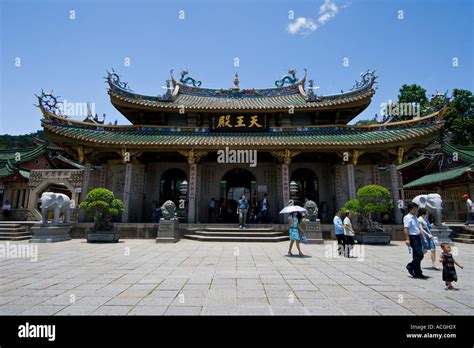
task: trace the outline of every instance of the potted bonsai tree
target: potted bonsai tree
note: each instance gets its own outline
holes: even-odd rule
[[[87,200],[80,204],[80,209],[85,209],[86,215],[93,217],[94,221],[94,225],[92,229],[88,230],[86,233],[87,242],[103,241],[118,242],[119,238],[119,232],[114,229],[113,218],[124,211],[124,205],[122,201],[115,198],[113,192],[104,188],[97,188],[90,191],[87,195]]]
[[[344,205],[343,210],[346,211],[352,211],[354,215],[360,217],[359,226],[360,224],[361,232],[355,238],[361,243],[378,243],[389,244],[391,240],[391,234],[384,232],[384,229],[381,223],[374,222],[372,218],[372,213],[387,213],[393,206],[393,204],[390,191],[382,186],[374,185],[365,185],[357,191],[357,199],[350,200]]]

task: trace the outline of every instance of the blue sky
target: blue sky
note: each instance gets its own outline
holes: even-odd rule
[[[431,93],[459,88],[473,89],[473,1],[399,0],[236,1],[176,1],[114,1],[108,0],[52,1],[1,0],[1,47],[0,134],[23,134],[40,129],[41,113],[33,105],[36,101],[34,95],[44,88],[71,102],[93,102],[98,115],[107,114],[107,121],[118,120],[119,124],[128,123],[109,102],[104,81],[105,70],[113,67],[136,93],[155,95],[164,93],[164,81],[169,78],[169,70],[174,68],[176,77],[181,68],[187,68],[191,76],[203,81],[203,87],[230,88],[235,72],[239,73],[241,88],[268,88],[290,68],[298,69],[300,76],[307,67],[309,76],[319,88],[317,94],[331,94],[350,89],[362,70],[375,69],[379,77],[379,87],[370,106],[357,119],[372,118],[380,109],[380,104],[396,98],[401,85],[405,83],[419,83]],[[234,57],[240,58],[240,67],[234,67]],[[123,66],[126,58],[130,58],[130,66]],[[348,58],[349,66],[343,66],[344,58]],[[71,11],[75,11],[75,19],[70,19]],[[453,66],[454,57],[458,62],[458,67]],[[290,10],[295,16],[290,19]]]

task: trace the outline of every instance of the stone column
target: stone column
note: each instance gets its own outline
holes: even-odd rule
[[[108,170],[107,166],[108,168],[107,164],[102,164],[101,169],[100,177],[100,181],[99,186],[103,188],[106,188],[107,168]]]
[[[395,164],[391,164],[389,167],[390,173],[391,189],[392,193],[392,197],[394,205],[395,217],[395,221],[398,225],[402,223],[402,216],[399,205],[400,197],[399,172],[398,174],[398,172]]]
[[[24,189],[20,189],[18,205],[18,208],[25,208],[24,201],[25,194],[25,190]]]
[[[188,156],[189,172],[188,197],[188,223],[196,223],[196,194],[197,172],[197,168],[196,159]]]
[[[378,165],[372,165],[372,169],[373,183],[375,185],[380,185],[380,175],[378,167]]]
[[[130,195],[131,191],[132,175],[132,163],[127,163],[125,166],[125,177],[124,181],[123,200],[125,208],[122,215],[122,222],[128,222],[130,213]]]
[[[291,162],[291,158],[285,158],[282,163],[281,166],[281,173],[282,183],[281,181],[282,187],[282,196],[284,207],[288,204],[289,199],[290,201],[289,179],[290,181],[289,174],[289,166]]]
[[[83,178],[81,190],[81,201],[85,201],[87,198],[87,194],[89,190],[90,181],[91,165],[92,164],[86,164],[84,170],[83,174]],[[85,210],[81,209],[78,217],[78,221],[83,222],[85,219]],[[77,208],[80,202],[75,202],[76,206]]]
[[[346,164],[348,188],[348,191],[349,199],[356,199],[355,177],[354,174],[354,165],[352,164]]]
[[[28,187],[25,192],[25,205],[24,207],[28,209],[32,208],[29,205],[29,199],[31,191],[30,187],[29,189]]]
[[[335,186],[334,189],[335,191],[336,209],[340,209],[344,204],[344,200],[342,170],[341,165],[337,164],[334,167],[334,176],[333,181]]]

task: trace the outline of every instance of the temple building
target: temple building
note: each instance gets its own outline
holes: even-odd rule
[[[439,193],[443,199],[443,217],[444,221],[455,222],[462,222],[466,221],[467,214],[466,203],[462,195],[467,194],[471,197],[474,197],[474,146],[469,146],[455,145],[444,142],[433,144],[418,154],[418,156],[406,161],[397,167],[402,176],[405,201],[409,201],[419,194],[423,194],[428,192]]]
[[[331,95],[317,95],[312,81],[307,81],[306,71],[301,79],[293,69],[290,73],[274,83],[276,87],[264,89],[241,89],[237,73],[231,88],[221,89],[204,88],[184,70],[178,82],[171,73],[165,94],[158,96],[137,94],[113,71],[107,73],[108,91],[112,105],[133,125],[108,125],[104,123],[76,121],[60,113],[56,97],[43,93],[37,98],[43,115],[42,124],[48,139],[58,145],[82,165],[81,180],[66,185],[76,193],[79,202],[93,187],[106,187],[113,191],[117,197],[123,199],[126,207],[121,222],[153,222],[155,208],[168,200],[175,201],[181,220],[188,222],[236,222],[236,202],[241,194],[245,194],[251,202],[260,201],[267,192],[273,222],[281,222],[278,213],[291,200],[302,205],[306,199],[314,200],[319,208],[319,215],[323,223],[331,221],[335,209],[356,196],[357,189],[372,182],[391,189],[396,208],[403,199],[403,185],[397,166],[406,160],[407,153],[421,149],[439,137],[442,121],[442,111],[407,121],[360,126],[347,124],[369,106],[376,89],[376,74],[370,71],[361,74],[361,78],[349,91]],[[392,223],[401,223],[400,209],[394,209],[391,214]],[[220,209],[218,214],[209,211],[209,203],[213,197]],[[69,181],[65,173],[62,182]]]
[[[63,172],[69,174],[73,171],[80,173],[84,170],[83,166],[66,157],[64,151],[56,145],[36,138],[32,147],[15,148],[0,150],[0,203],[2,204],[8,201],[11,205],[13,215],[11,220],[36,220],[40,218],[39,212],[35,211],[38,205],[38,198],[42,192],[49,191],[53,191],[63,193],[74,199],[77,194],[63,185],[60,180],[51,179],[51,173],[59,173]],[[0,220],[3,220],[3,215],[0,210]]]

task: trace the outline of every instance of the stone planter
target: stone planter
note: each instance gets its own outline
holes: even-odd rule
[[[318,221],[313,221],[303,220],[301,225],[303,229],[308,240],[308,244],[324,244],[324,239],[323,241],[322,235],[321,224],[319,219],[316,220]]]
[[[179,223],[176,219],[171,220],[167,220],[161,219],[158,228],[157,234],[156,243],[175,243],[180,240]]]
[[[60,224],[37,224],[31,228],[32,236],[30,240],[31,243],[50,243],[71,240],[70,234],[69,233],[71,229],[71,225],[67,223],[62,223]]]
[[[392,236],[391,233],[385,232],[359,232],[361,233],[356,233],[355,239],[358,243],[363,244],[390,244]]]
[[[86,239],[88,243],[91,242],[110,242],[117,243],[119,240],[120,236],[119,232],[115,230],[113,231],[96,231],[90,230],[86,232]]]

